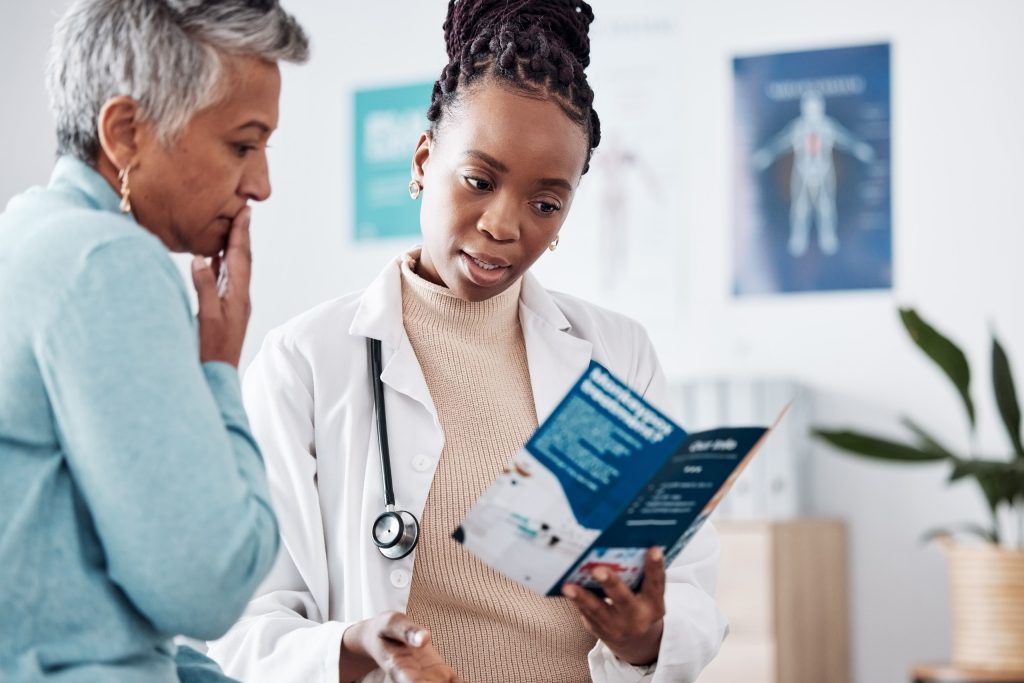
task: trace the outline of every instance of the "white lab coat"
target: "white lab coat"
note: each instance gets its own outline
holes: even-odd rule
[[[389,610],[406,611],[415,553],[395,562],[381,557],[370,537],[371,524],[384,505],[365,337],[380,338],[396,505],[420,517],[445,440],[428,388],[403,326],[399,264],[390,263],[365,291],[324,303],[271,332],[245,376],[244,395],[254,434],[262,447],[283,542],[277,561],[240,620],[222,639],[211,644],[210,655],[232,676],[248,682],[337,682],[341,635],[350,624]],[[594,358],[655,404],[665,404],[665,380],[645,331],[634,321],[565,295],[548,292],[529,274],[525,275],[520,300],[520,315],[538,419],[545,419]],[[593,681],[605,683],[692,681],[717,652],[727,627],[713,600],[718,556],[718,535],[706,524],[668,571],[664,635],[656,667],[633,667],[619,660],[599,641],[588,657]],[[366,681],[384,680],[379,670],[367,676]]]

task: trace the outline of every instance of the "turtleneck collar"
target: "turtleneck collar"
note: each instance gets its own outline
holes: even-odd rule
[[[417,248],[406,254],[401,260],[403,317],[406,327],[410,326],[448,331],[465,339],[498,339],[519,331],[519,300],[522,283],[521,278],[501,293],[484,301],[474,302],[459,298],[447,288],[431,283],[415,273],[421,251]]]

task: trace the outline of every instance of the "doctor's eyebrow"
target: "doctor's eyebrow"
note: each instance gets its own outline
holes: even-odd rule
[[[507,173],[509,169],[507,166],[492,156],[480,150],[471,149],[466,151],[465,156],[470,157],[474,157],[487,164],[500,173]]]
[[[507,166],[492,156],[479,150],[473,149],[465,151],[465,156],[475,158],[490,166],[499,173],[508,173],[509,170]],[[536,183],[541,186],[562,188],[570,192],[574,189],[572,185],[568,180],[561,178],[543,178]]]

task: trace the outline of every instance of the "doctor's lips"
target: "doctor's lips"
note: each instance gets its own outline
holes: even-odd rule
[[[463,252],[466,255],[475,263],[486,270],[493,270],[510,267],[511,264],[506,260],[480,252],[470,252],[463,250]]]
[[[508,271],[511,265],[508,261],[491,255],[479,252],[470,253],[462,250],[461,255],[469,276],[477,285],[486,286],[498,283]]]

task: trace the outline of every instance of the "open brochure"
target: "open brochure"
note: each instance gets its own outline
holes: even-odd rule
[[[771,430],[766,427],[719,428],[690,435],[598,364],[594,362],[504,471],[473,506],[452,536],[488,565],[540,594],[559,597],[563,583],[576,583],[602,594],[591,574],[598,566],[614,571],[636,591],[642,581],[645,550],[653,545],[662,547],[668,564],[680,553],[730,487]]]

